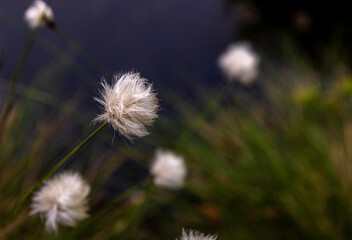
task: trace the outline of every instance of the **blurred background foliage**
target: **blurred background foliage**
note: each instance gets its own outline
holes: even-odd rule
[[[232,19],[248,14],[246,8],[254,7],[256,20],[249,27],[238,19],[234,22],[234,40],[241,38],[250,40],[261,56],[260,76],[253,86],[245,87],[235,82],[227,83],[218,73],[209,85],[196,81],[197,75],[182,71],[177,75],[185,88],[183,92],[175,91],[165,81],[159,89],[162,109],[160,118],[150,130],[152,135],[130,144],[107,128],[62,167],[79,171],[93,187],[90,196],[91,216],[74,228],[61,227],[58,234],[46,233],[38,216],[28,216],[29,206],[23,208],[17,218],[5,226],[5,222],[15,202],[62,157],[94,129],[91,122],[99,110],[89,94],[93,87],[98,95],[97,77],[70,48],[59,50],[48,40],[43,40],[44,44],[53,50],[54,59],[30,78],[18,85],[16,103],[0,134],[0,216],[1,222],[0,239],[174,239],[180,234],[182,227],[196,229],[209,233],[217,233],[220,239],[352,239],[352,79],[349,60],[349,45],[344,44],[350,32],[345,30],[349,22],[343,22],[344,12],[333,3],[334,8],[342,11],[337,19],[333,13],[329,23],[319,21],[321,13],[314,12],[311,5],[298,2],[276,11],[278,15],[272,15],[274,10],[253,1],[222,1],[224,14]],[[148,168],[156,148],[170,149],[185,157],[189,173],[185,187],[177,191],[158,189],[147,184]],[[294,28],[291,19],[300,8],[312,20],[310,29],[302,33]],[[0,81],[0,107],[7,97],[8,81],[4,73]],[[73,73],[85,82],[72,84],[61,80]],[[340,24],[345,26],[336,35],[333,29]],[[330,40],[322,45],[324,36]],[[41,33],[36,41],[42,41]],[[212,59],[213,63],[216,69],[216,59]]]

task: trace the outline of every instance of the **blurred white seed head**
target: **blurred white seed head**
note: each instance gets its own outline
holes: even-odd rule
[[[239,43],[234,43],[228,46],[227,50],[220,56],[218,60],[218,64],[221,69],[228,79],[230,81],[236,80],[245,85],[251,84],[257,77],[260,58],[252,49],[250,44],[246,42]]]
[[[25,20],[29,26],[29,27],[34,28],[41,26],[45,24],[50,24],[52,23],[54,19],[54,15],[52,9],[48,6],[46,2],[41,0],[37,0],[32,3],[32,4],[25,12],[24,16]]]
[[[216,236],[208,235],[206,235],[202,233],[196,231],[190,230],[189,230],[188,234],[183,228],[182,233],[182,237],[176,240],[216,240],[217,238]]]
[[[59,224],[72,227],[76,226],[77,222],[88,217],[87,210],[88,212],[87,197],[90,191],[90,187],[82,177],[77,173],[69,172],[65,172],[59,174],[48,180],[40,190],[36,192],[32,198],[31,211],[30,215],[38,214],[45,219],[45,224],[47,231],[57,231]]]
[[[102,82],[103,90],[101,93],[101,99],[96,99],[103,107],[104,112],[95,119],[95,121],[106,121],[110,123],[116,131],[117,131],[123,136],[130,140],[136,137],[142,137],[149,134],[145,126],[150,126],[158,116],[157,112],[159,108],[158,99],[147,79],[141,77],[139,73],[130,72],[122,75],[115,75],[113,78],[113,84],[111,87],[103,78]]]
[[[157,150],[152,163],[151,168],[151,173],[153,177],[154,184],[160,187],[175,189],[182,187],[184,183],[187,172],[183,157],[177,155],[171,152],[162,150]]]

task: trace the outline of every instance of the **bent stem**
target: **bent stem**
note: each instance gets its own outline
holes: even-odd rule
[[[152,178],[150,177],[149,177],[143,181],[142,182],[131,187],[127,189],[116,198],[112,200],[112,204],[115,204],[119,202],[128,197],[138,189],[140,189],[140,188],[149,190],[153,184]]]
[[[17,84],[20,72],[29,54],[34,41],[36,35],[37,29],[34,29],[31,33],[29,40],[28,40],[24,50],[17,64],[14,72],[11,78],[8,98],[3,112],[0,121],[0,127],[4,125],[3,124],[6,120],[11,110],[13,103],[14,94],[16,89]]]
[[[207,103],[202,112],[195,117],[194,120],[189,128],[185,129],[181,134],[180,138],[177,145],[175,146],[180,149],[181,149],[187,144],[188,144],[195,132],[203,123],[213,112],[216,108],[217,110],[219,106],[220,105],[222,100],[226,97],[228,92],[229,92],[230,87],[226,86],[225,86],[208,102]]]
[[[124,200],[129,197],[138,190],[140,190],[144,191],[144,192],[148,198],[152,195],[149,193],[153,190],[154,186],[153,179],[149,176],[141,182],[135,185],[134,185],[127,189],[115,198],[103,204],[103,208],[100,210],[101,209],[96,210],[96,208],[93,203],[93,207],[90,209],[95,209],[94,212],[91,213],[92,217],[87,220],[83,223],[80,224],[82,224],[81,229],[87,228],[88,227],[95,222],[107,215],[111,213],[111,208],[115,206]],[[116,237],[125,232],[128,227],[127,225],[123,230],[115,234],[114,237]],[[81,231],[77,228],[74,228],[77,230],[73,231],[73,236],[76,236],[77,231]],[[145,205],[144,201],[148,201],[145,199],[141,205]],[[123,212],[124,208],[119,208],[121,210],[118,210]],[[139,206],[138,209],[140,208]]]
[[[13,217],[17,216],[16,215],[24,204],[29,198],[32,194],[35,191],[49,178],[73,155],[81,148],[92,138],[105,127],[108,123],[106,122],[99,127],[89,136],[78,145],[60,161],[49,171],[46,175],[29,190],[15,208],[10,218],[10,221]]]
[[[76,42],[67,34],[60,28],[55,24],[50,27],[50,28],[53,32],[57,34],[60,38],[68,44],[79,54],[92,66],[101,73],[104,72],[106,73],[109,72],[106,68],[91,55],[82,47]]]
[[[150,178],[145,182],[144,186],[145,198],[143,202],[137,208],[133,210],[130,216],[131,221],[127,224],[127,226],[119,232],[114,235],[113,234],[113,238],[120,239],[125,238],[130,232],[137,231],[137,229],[135,229],[140,221],[140,216],[143,216],[151,199],[153,195],[153,191],[155,190],[155,186],[152,180],[152,178]]]

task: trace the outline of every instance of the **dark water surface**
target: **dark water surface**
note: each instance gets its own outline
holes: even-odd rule
[[[72,73],[71,70],[61,78],[68,92],[75,91],[77,87],[95,92],[94,87],[102,75],[123,70],[136,69],[159,86],[182,90],[189,81],[197,81],[201,83],[213,83],[222,79],[215,61],[230,40],[233,30],[231,24],[224,11],[221,0],[89,0],[64,1],[54,0],[52,4],[57,24],[62,29],[107,69],[105,73],[93,68],[82,59],[75,60],[82,66],[84,74]],[[1,76],[6,79],[10,78],[16,63],[23,49],[29,34],[23,20],[23,14],[26,8],[30,5],[31,1],[0,0],[0,50],[4,64]],[[49,30],[42,28],[28,61],[21,75],[20,82],[28,82],[41,71],[51,64],[56,63],[58,54],[52,53],[46,45],[57,47],[60,52],[67,51],[67,44]],[[67,54],[74,58],[78,58],[72,48]],[[82,79],[88,73],[93,79]]]

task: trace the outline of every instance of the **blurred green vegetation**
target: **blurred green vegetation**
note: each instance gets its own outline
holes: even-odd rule
[[[0,136],[0,239],[154,239],[176,239],[183,227],[197,229],[207,233],[217,233],[220,240],[247,239],[352,239],[352,77],[347,62],[335,56],[326,57],[326,66],[315,67],[293,48],[286,46],[286,62],[277,64],[264,57],[260,77],[253,87],[247,88],[234,83],[224,83],[223,88],[210,92],[200,87],[193,90],[199,94],[199,103],[190,103],[180,96],[170,96],[163,99],[175,111],[171,114],[163,114],[151,131],[152,135],[131,145],[114,136],[112,129],[106,129],[69,161],[63,168],[78,170],[92,186],[90,218],[82,222],[75,228],[61,227],[58,234],[46,233],[42,222],[38,216],[29,216],[29,205],[25,206],[14,220],[5,225],[6,220],[17,200],[63,156],[95,128],[90,125],[95,113],[82,102],[87,96],[80,92],[68,99],[61,99],[54,93],[60,86],[48,86],[61,79],[67,69],[59,68],[57,63],[46,70],[28,85],[19,85],[17,93],[20,97],[13,108]],[[160,189],[142,183],[123,199],[119,199],[119,193],[107,199],[102,198],[109,176],[127,160],[132,159],[147,168],[157,146],[175,151],[186,158],[189,174],[185,187],[177,192]],[[8,87],[5,80],[1,79],[0,88],[3,93]],[[51,76],[51,83],[46,82],[46,76]],[[5,97],[0,102],[2,108]]]

